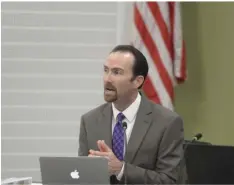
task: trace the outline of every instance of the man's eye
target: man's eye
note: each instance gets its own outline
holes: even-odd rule
[[[104,72],[107,72],[109,70],[106,68],[104,68]]]
[[[120,74],[120,71],[118,70],[114,70],[113,72],[115,75]]]

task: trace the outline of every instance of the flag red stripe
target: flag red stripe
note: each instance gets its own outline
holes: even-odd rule
[[[144,91],[147,97],[156,103],[161,104],[161,102],[155,89],[150,78],[149,77],[148,75],[144,83],[143,88]]]
[[[170,37],[171,41],[170,39],[171,47],[171,53],[173,63],[174,61],[175,57],[174,53],[175,54],[173,45],[174,39],[174,21],[175,23],[174,19],[175,13],[174,14],[175,10],[174,8],[175,4],[174,2],[169,2],[169,9],[170,25],[171,30],[170,33]]]
[[[183,40],[182,52],[181,55],[182,56],[181,60],[181,64],[180,73],[181,74],[180,77],[177,77],[177,82],[180,83],[184,82],[187,76],[186,73],[186,69],[185,54],[185,44]]]
[[[157,47],[156,47],[152,38],[149,32],[146,27],[144,22],[139,11],[136,6],[135,4],[134,6],[134,18],[135,24],[146,47],[150,54],[152,59],[154,62],[155,66],[158,70],[159,74],[160,75],[164,85],[169,95],[172,99],[172,101],[174,97],[173,86],[173,85],[168,73],[165,68],[161,60]]]
[[[155,24],[157,24],[159,28],[160,32],[165,44],[167,49],[170,54],[172,60],[172,52],[171,52],[173,47],[170,37],[169,31],[167,27],[166,23],[160,11],[160,9],[157,2],[147,2],[149,8],[154,18],[155,22]]]

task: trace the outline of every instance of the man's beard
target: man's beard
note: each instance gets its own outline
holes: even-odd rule
[[[104,98],[106,102],[115,102],[117,99],[117,93],[118,92],[115,91],[111,92],[111,94],[104,92]]]
[[[116,101],[118,96],[117,95],[117,89],[111,84],[106,84],[104,90],[104,98],[106,102],[114,102]]]

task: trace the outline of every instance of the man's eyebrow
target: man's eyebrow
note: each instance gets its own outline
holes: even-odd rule
[[[124,71],[124,69],[123,68],[115,67],[111,69],[114,70],[119,70]]]
[[[122,70],[123,72],[124,69],[119,67],[115,67],[110,70]],[[105,68],[110,68],[108,66],[104,65],[102,66]]]

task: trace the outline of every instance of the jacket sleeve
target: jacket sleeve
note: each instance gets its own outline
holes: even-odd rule
[[[157,157],[157,161],[155,165],[155,169],[153,170],[146,169],[127,163],[125,164],[127,168],[127,175],[125,171],[120,183],[124,183],[126,174],[127,176],[127,184],[172,184],[176,183],[179,174],[178,172],[179,164],[183,156],[183,143],[184,139],[183,122],[181,118],[177,117],[172,120],[171,124],[169,124],[165,130],[159,147],[159,151]]]
[[[80,126],[79,139],[78,155],[79,156],[88,156],[88,149],[87,134],[85,126],[85,122],[83,116],[81,116]]]

